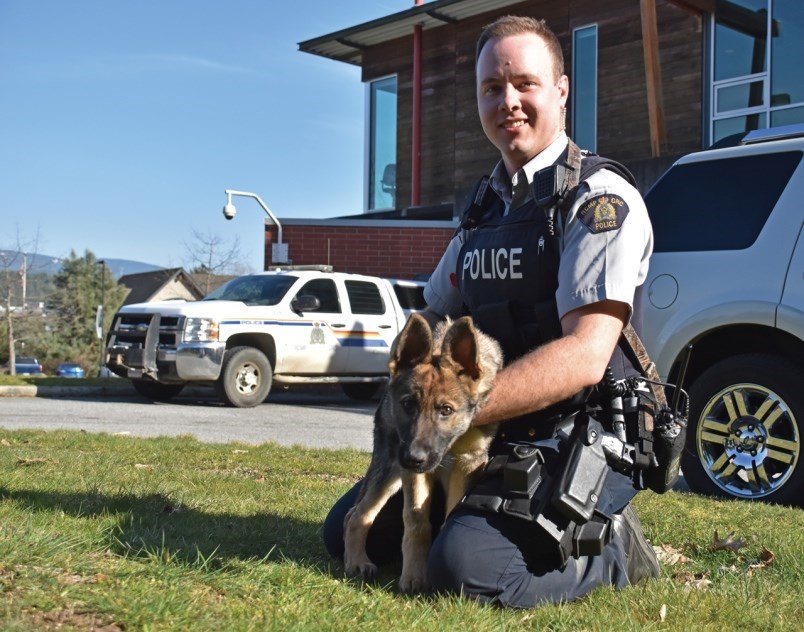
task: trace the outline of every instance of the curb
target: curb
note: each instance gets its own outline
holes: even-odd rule
[[[67,398],[96,397],[139,397],[128,379],[119,384],[111,386],[107,385],[103,386],[35,385],[14,385],[0,386],[0,398],[6,397],[15,398],[30,398],[41,397],[54,398],[63,397]],[[206,398],[212,396],[214,392],[211,388],[193,385],[186,385],[179,397],[184,396]]]
[[[122,384],[118,386],[58,386],[20,385],[0,386],[0,397],[74,397],[79,396],[83,397],[100,396],[129,396],[136,393],[130,384]]]

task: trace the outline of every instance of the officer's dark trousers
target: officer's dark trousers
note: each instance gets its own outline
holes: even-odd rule
[[[619,588],[628,585],[624,547],[617,534],[600,556],[572,559],[562,568],[552,541],[532,523],[504,515],[460,510],[452,513],[434,539],[428,562],[428,576],[434,591],[466,595],[485,602],[511,607],[528,608],[547,603],[568,602],[583,596],[599,586],[610,585]],[[383,564],[400,555],[402,535],[402,495],[400,491],[381,511],[369,534],[367,550],[369,556],[376,564]],[[359,482],[335,504],[324,523],[323,534],[326,549],[335,557],[343,557],[343,519],[355,501],[360,487]],[[612,472],[601,497],[600,510],[611,512],[621,510],[634,494],[629,481],[612,480]],[[433,515],[434,527],[444,519]]]

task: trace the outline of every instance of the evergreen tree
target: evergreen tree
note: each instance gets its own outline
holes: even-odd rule
[[[54,289],[47,302],[49,333],[48,356],[62,359],[79,361],[92,373],[91,367],[97,365],[104,339],[97,340],[95,324],[97,307],[103,298],[104,310],[103,333],[107,332],[114,314],[124,300],[126,288],[117,284],[110,270],[99,262],[91,251],[86,250],[82,258],[72,252],[63,262],[62,268],[53,278]]]

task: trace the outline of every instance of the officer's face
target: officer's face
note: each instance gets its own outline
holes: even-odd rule
[[[568,80],[566,76],[556,77],[553,60],[542,38],[532,32],[507,37],[490,39],[483,48],[477,61],[477,94],[479,115],[485,134],[500,151],[507,170],[510,176],[555,140],[561,130],[561,110],[566,102],[568,91]]]

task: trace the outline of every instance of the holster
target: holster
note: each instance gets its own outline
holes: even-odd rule
[[[611,518],[596,508],[608,473],[608,467],[600,444],[601,426],[593,419],[585,417],[577,422],[568,441],[551,440],[513,446],[509,454],[495,456],[490,462],[482,479],[462,500],[459,507],[501,514],[535,523],[555,544],[562,566],[572,557],[599,555],[611,539],[612,533]]]

